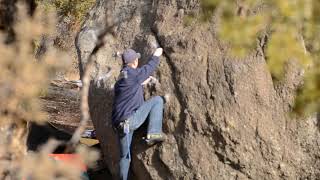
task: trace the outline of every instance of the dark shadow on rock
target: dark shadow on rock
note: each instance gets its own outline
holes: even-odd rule
[[[320,112],[318,112],[317,115],[316,120],[317,120],[316,124],[317,123],[318,130],[320,131]]]
[[[134,49],[141,53],[142,56],[140,62],[139,61],[139,66],[146,64],[151,56],[157,45],[156,40],[153,36],[152,33],[151,29],[154,22],[155,16],[155,12],[151,11],[153,3],[152,1],[146,1],[145,4],[140,11],[140,17],[142,17],[140,24],[141,35],[139,35],[135,37],[133,45],[132,45]]]
[[[87,172],[88,172],[88,175],[91,180],[101,180],[112,179],[112,176],[109,170],[104,162],[102,158],[98,160],[96,166],[92,168],[89,168]],[[101,153],[101,145],[100,143],[90,147],[95,150]]]
[[[42,145],[46,144],[48,140],[52,138],[60,141],[64,141],[66,142],[70,140],[72,136],[72,135],[62,130],[55,128],[54,126],[49,123],[43,124],[45,125],[40,125],[35,123],[31,123],[28,136],[27,139],[27,146],[28,150],[33,151],[37,151]],[[58,146],[54,152],[55,153],[62,153],[66,147],[63,145],[59,146]]]
[[[136,36],[132,48],[133,49],[141,54],[141,58],[139,60],[139,65],[140,67],[148,62],[148,58],[145,51],[145,47],[146,41],[144,37],[142,36]]]
[[[102,83],[98,86],[93,80],[90,84],[89,95],[89,101],[90,115],[97,133],[97,137],[101,144],[101,149],[108,149],[108,154],[104,154],[104,160],[107,166],[111,173],[111,174],[115,175],[117,170],[119,156],[118,147],[117,137],[112,127],[111,118],[113,99],[113,90],[107,87],[107,83]]]

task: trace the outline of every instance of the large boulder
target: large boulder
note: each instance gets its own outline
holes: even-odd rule
[[[236,58],[229,55],[227,46],[218,39],[216,31],[219,27],[214,17],[207,23],[195,21],[187,25],[183,22],[187,14],[199,14],[200,6],[198,1],[180,0],[155,1],[145,0],[112,0],[108,1],[99,0],[90,12],[77,37],[76,42],[80,66],[80,72],[82,73],[99,35],[104,29],[103,25],[108,17],[120,23],[116,27],[114,37],[107,35],[105,46],[99,50],[95,57],[96,64],[92,76],[89,99],[91,117],[102,145],[105,161],[115,178],[117,173],[118,149],[117,138],[111,127],[111,114],[113,94],[112,89],[121,68],[121,60],[114,55],[126,48],[132,48],[142,53],[142,64],[146,62],[154,49],[153,44],[158,43],[163,47],[165,52],[158,69],[154,74],[160,83],[155,87],[147,87],[145,93],[146,98],[155,95],[171,94],[171,100],[165,105],[164,122],[164,131],[168,136],[168,140],[163,144],[150,147],[146,146],[140,138],[145,133],[143,127],[136,133],[132,146],[133,159],[131,169],[135,179],[315,179],[320,177],[320,158],[319,117],[312,117],[302,120],[292,118],[288,114],[293,102],[294,93],[301,81],[301,70],[293,63],[287,66],[288,71],[283,82],[275,84],[267,68],[263,50],[265,41],[261,41],[256,50],[245,58]]]

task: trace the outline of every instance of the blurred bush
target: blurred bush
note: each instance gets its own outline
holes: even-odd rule
[[[81,170],[73,168],[62,162],[56,162],[48,156],[59,143],[52,141],[44,146],[39,153],[35,153],[27,152],[26,146],[27,124],[31,122],[41,123],[46,121],[47,116],[42,109],[39,98],[46,90],[51,79],[60,71],[64,68],[68,58],[69,57],[51,46],[40,59],[35,58],[34,50],[35,46],[34,41],[45,35],[49,35],[55,33],[56,19],[55,13],[51,11],[46,12],[39,10],[34,13],[33,16],[29,16],[24,5],[18,4],[17,7],[14,29],[16,36],[15,41],[9,44],[5,43],[6,36],[0,33],[0,52],[1,56],[0,61],[0,179],[22,179],[26,178],[35,180],[40,179],[80,179],[81,174]],[[77,148],[79,153],[83,158],[84,162],[89,163],[97,159],[97,153],[89,151],[83,147]]]
[[[306,115],[315,112],[320,112],[320,64],[319,60],[320,54],[320,13],[318,10],[320,7],[320,1],[316,0],[292,0],[288,1],[270,0],[201,0],[202,14],[202,19],[209,21],[213,14],[219,18],[219,25],[218,34],[222,40],[231,45],[231,54],[243,57],[256,50],[260,45],[259,39],[266,37],[267,41],[262,46],[263,54],[266,58],[269,69],[274,79],[279,80],[283,79],[286,64],[290,61],[297,61],[301,66],[303,72],[305,72],[303,85],[298,91],[295,105],[294,112],[300,115]]]

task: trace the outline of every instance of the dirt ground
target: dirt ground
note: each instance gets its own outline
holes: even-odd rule
[[[41,97],[41,101],[43,105],[44,109],[48,116],[48,121],[66,130],[71,133],[78,125],[80,121],[80,95],[79,97],[80,89],[76,85],[69,81],[63,80],[55,80],[51,82],[51,83],[45,96]],[[91,123],[87,128],[93,127]]]
[[[44,143],[48,140],[49,137],[53,137],[60,140],[69,140],[72,134],[76,129],[80,122],[80,88],[77,84],[78,82],[74,80],[60,79],[51,82],[47,92],[40,100],[43,105],[44,111],[47,112],[48,119],[48,123],[42,126],[33,124],[31,125],[31,129],[28,139],[28,145],[30,150],[36,150],[39,144]],[[91,180],[110,179],[112,178],[101,157],[97,162],[97,167],[88,170],[88,175]],[[86,129],[94,129],[92,122],[89,122]],[[101,146],[97,145],[94,148],[99,151]],[[55,151],[59,152],[64,147],[60,147]]]

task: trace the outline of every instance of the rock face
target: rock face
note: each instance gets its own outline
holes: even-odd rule
[[[208,23],[192,22],[189,26],[184,25],[184,19],[189,13],[197,14],[199,10],[199,2],[191,0],[169,0],[165,1],[135,0],[114,0],[106,1],[98,0],[96,5],[91,11],[77,37],[76,41],[81,73],[96,42],[98,34],[102,30],[108,9],[112,18],[120,22],[115,31],[115,37],[106,37],[106,44],[96,55],[96,64],[92,79],[90,94],[90,113],[99,138],[102,144],[105,159],[111,172],[116,179],[118,158],[117,139],[111,127],[112,88],[121,67],[121,59],[113,57],[117,51],[121,52],[126,48],[132,48],[142,53],[142,63],[146,62],[153,49],[155,41],[164,48],[165,53],[155,74],[161,85],[146,88],[145,96],[171,94],[171,101],[165,105],[164,131],[168,136],[168,142],[148,148],[141,140],[145,129],[141,128],[136,134],[132,146],[133,158],[131,168],[133,179],[316,179],[320,177],[320,125],[319,116],[301,120],[290,118],[288,112],[292,104],[295,90],[301,81],[301,74],[298,68],[293,63],[289,65],[286,77],[282,83],[274,84],[271,75],[266,66],[266,60],[263,54],[263,42],[255,52],[243,59],[233,58],[228,54],[227,47],[217,38],[216,31],[219,27],[214,18]],[[111,68],[111,77],[105,76]]]

